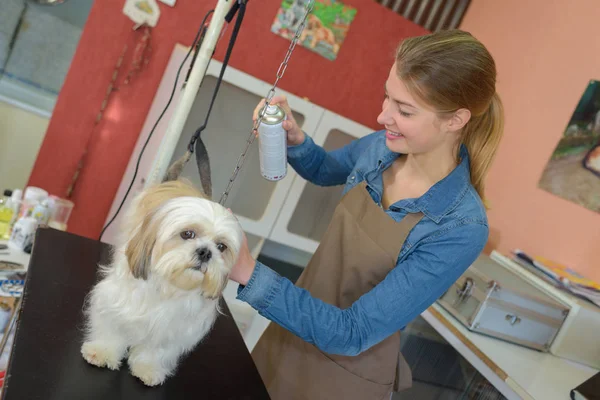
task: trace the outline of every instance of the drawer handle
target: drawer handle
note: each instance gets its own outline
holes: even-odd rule
[[[505,318],[505,320],[510,321],[508,322],[512,325],[518,324],[521,320],[518,316],[509,314],[507,314]]]

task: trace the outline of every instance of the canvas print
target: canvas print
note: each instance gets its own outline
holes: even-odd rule
[[[349,29],[351,23],[355,17],[357,12],[355,8],[348,6],[337,0],[315,0],[312,12],[308,15],[305,27],[298,41],[299,44],[317,53],[330,60],[335,60]],[[280,8],[277,13],[271,29],[273,33],[277,34],[287,39],[292,40],[304,14],[308,0],[283,0]]]
[[[542,189],[594,211],[600,212],[600,81],[591,80],[583,94],[565,129],[563,136],[554,151],[539,181],[539,185]]]

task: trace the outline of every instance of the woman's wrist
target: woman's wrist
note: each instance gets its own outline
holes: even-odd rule
[[[247,261],[247,265],[244,267],[242,277],[241,275],[240,280],[241,281],[237,282],[244,286],[246,286],[248,283],[254,271],[256,265],[256,261],[252,258]]]
[[[230,275],[230,279],[244,286],[247,285],[253,273],[256,266],[256,261],[250,254],[246,254],[242,253],[236,264],[232,270]]]
[[[306,138],[306,134],[301,130],[298,131],[300,132],[294,133],[293,137],[292,135],[288,135],[288,145],[291,146],[297,146],[303,144]]]

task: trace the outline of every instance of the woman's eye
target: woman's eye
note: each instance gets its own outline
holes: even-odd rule
[[[222,243],[218,243],[217,245],[217,249],[221,252],[224,252],[227,248],[227,246],[226,245]]]
[[[401,110],[399,110],[400,114],[405,117],[408,117],[413,116],[411,115],[413,114],[404,112]]]
[[[187,240],[194,239],[196,235],[194,231],[188,230],[180,233],[180,235],[182,239]]]

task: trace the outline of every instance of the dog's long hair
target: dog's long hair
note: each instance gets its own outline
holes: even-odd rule
[[[228,275],[236,260],[242,241],[242,230],[234,216],[226,209],[210,199],[211,187],[209,158],[203,143],[199,138],[196,145],[197,153],[196,158],[203,188],[199,190],[180,176],[184,166],[191,156],[189,151],[169,168],[162,182],[146,189],[134,198],[127,210],[122,224],[119,244],[113,251],[111,264],[101,267],[101,279],[90,292],[85,306],[86,330],[84,343],[81,350],[88,363],[117,370],[123,357],[128,353],[128,361],[132,374],[148,385],[160,384],[175,371],[180,356],[194,348],[210,330],[217,316],[220,297],[228,281]]]

